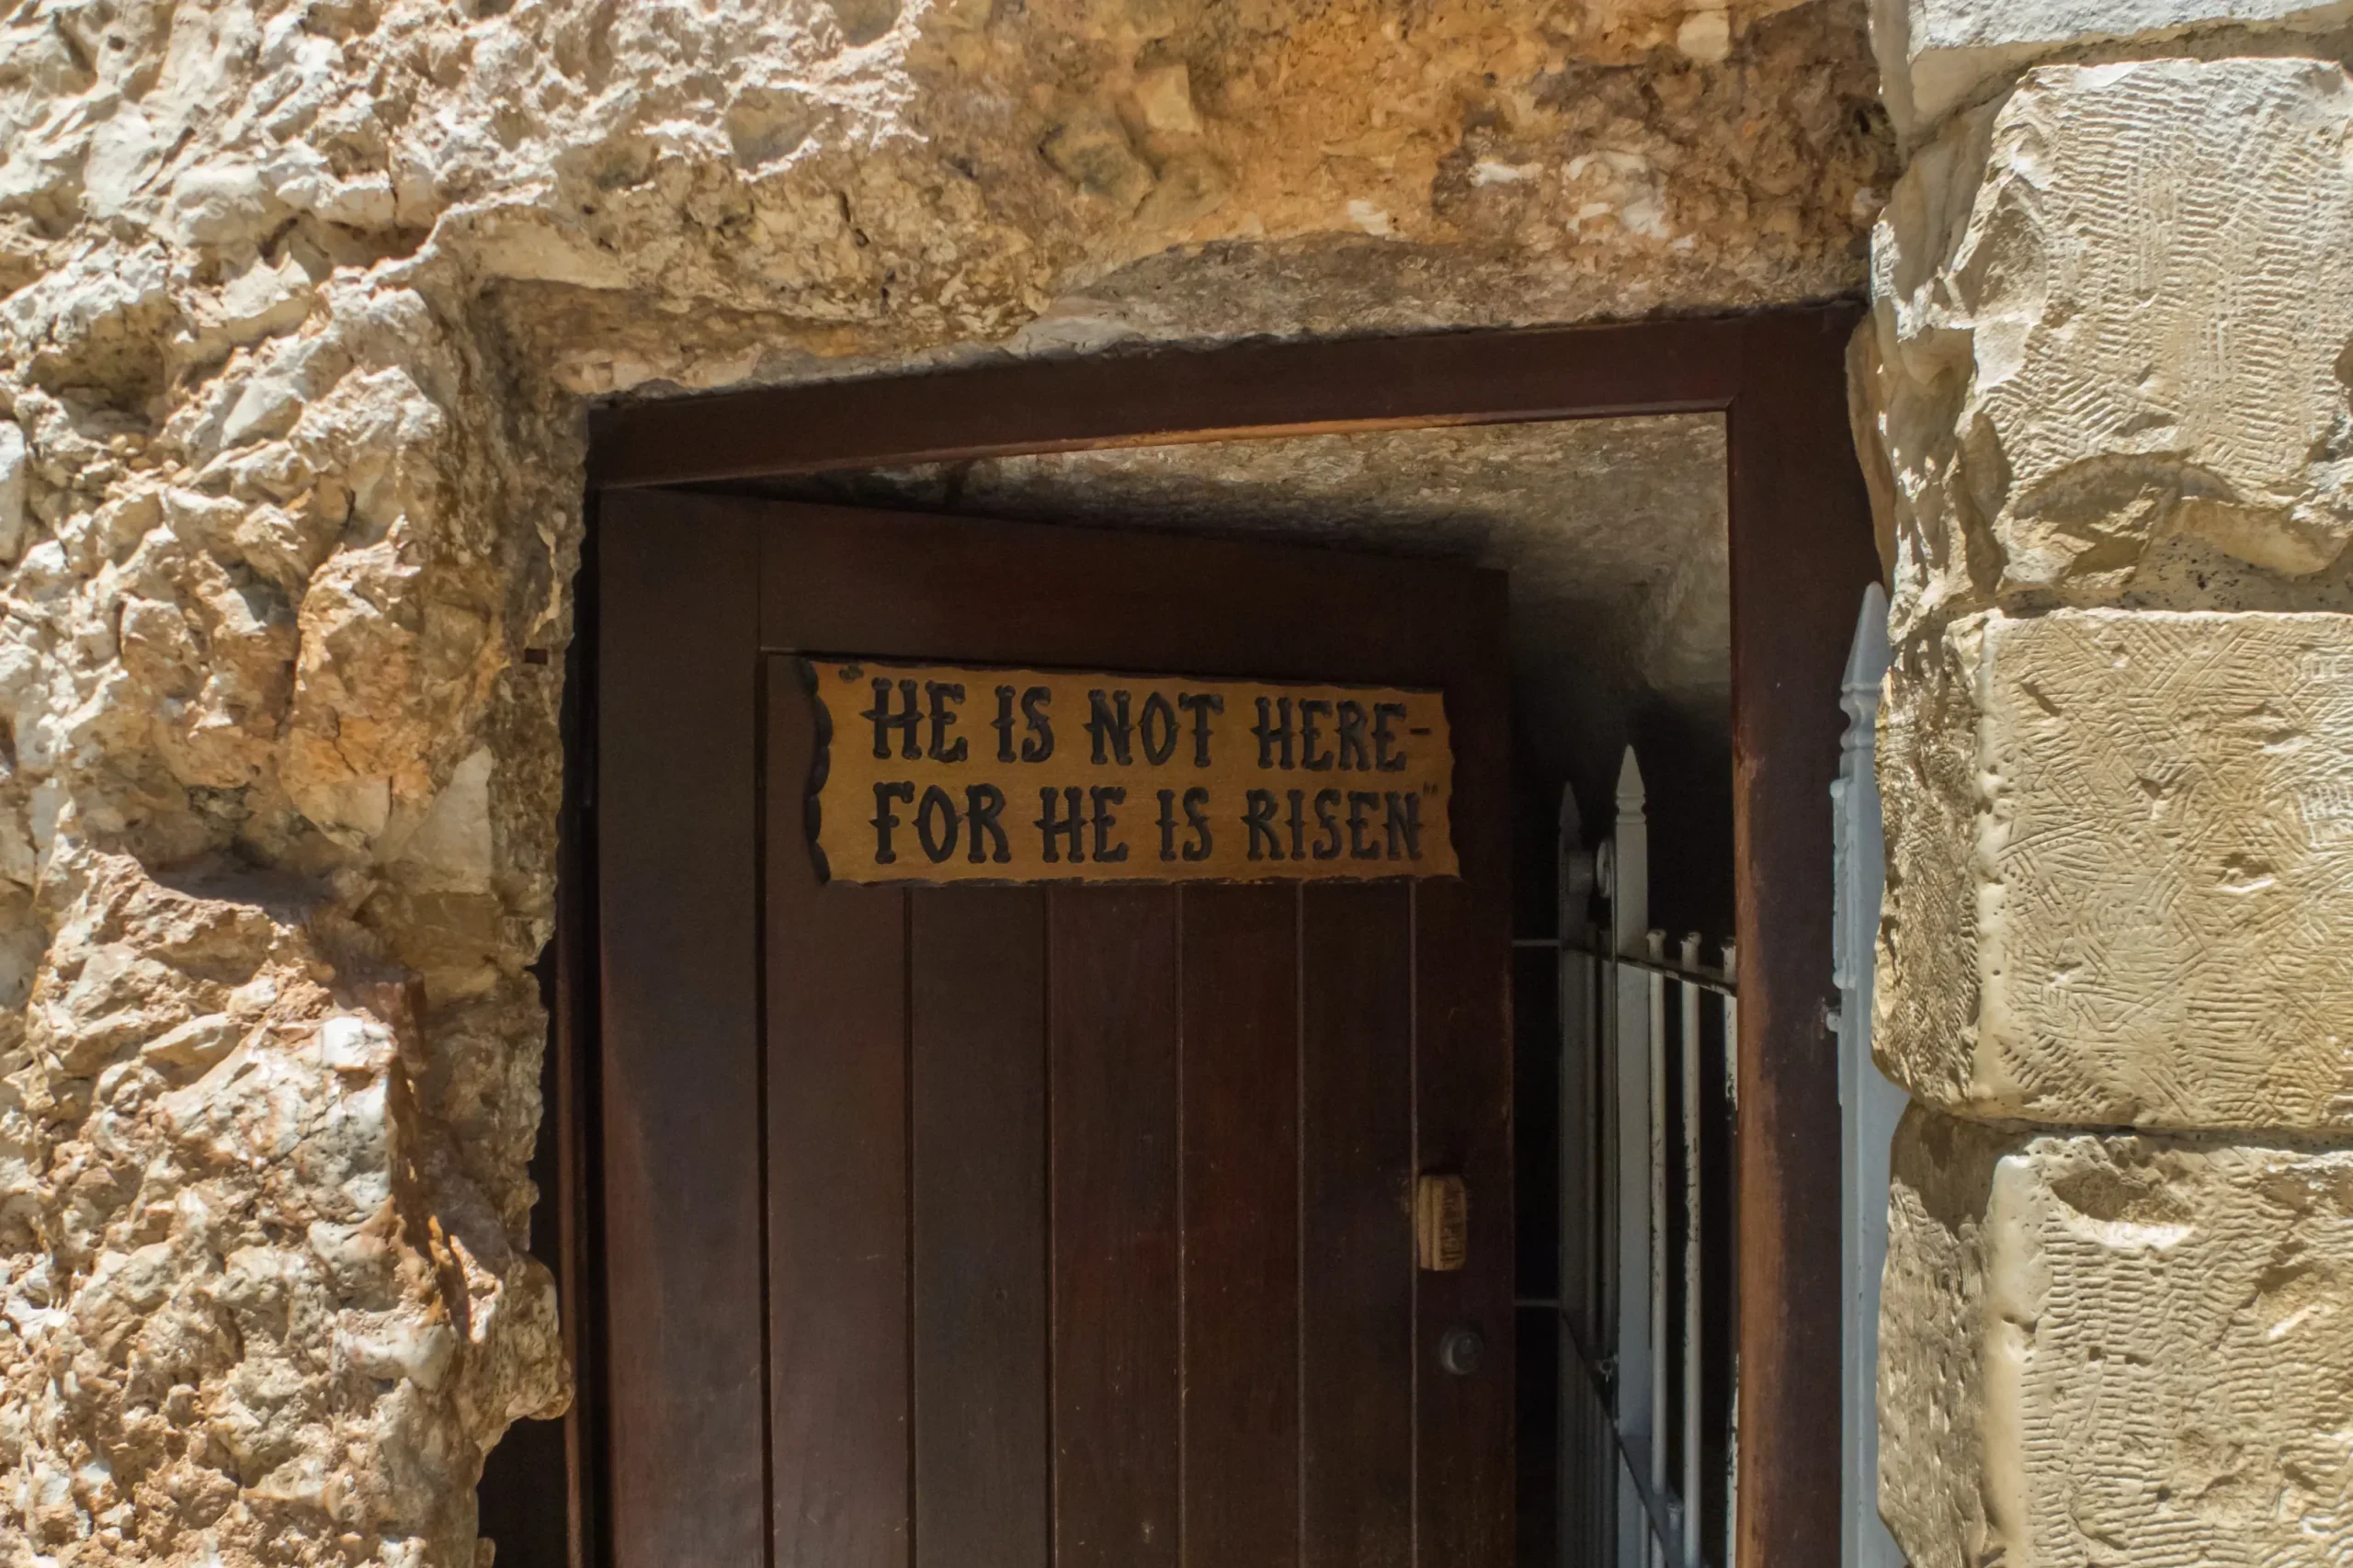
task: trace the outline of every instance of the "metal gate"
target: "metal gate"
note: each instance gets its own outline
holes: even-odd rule
[[[1733,1568],[1739,1433],[1731,1284],[1736,1193],[1729,1176],[1736,1102],[1737,964],[1733,943],[1711,944],[1650,927],[1650,825],[1642,771],[1631,747],[1622,761],[1608,835],[1588,851],[1573,796],[1563,792],[1559,819],[1559,909],[1555,938],[1521,944],[1557,951],[1561,1037],[1559,1299],[1522,1304],[1556,1310],[1560,1366],[1556,1476],[1560,1568]],[[1873,952],[1882,884],[1882,845],[1872,740],[1881,682],[1888,665],[1885,597],[1875,584],[1865,594],[1838,699],[1849,720],[1831,801],[1835,821],[1835,1006],[1824,1017],[1838,1038],[1842,1138],[1842,1382],[1840,1445],[1841,1568],[1899,1568],[1903,1559],[1878,1516],[1875,1387],[1879,1297],[1885,1257],[1888,1146],[1905,1097],[1873,1067],[1870,1041]]]
[[[1695,933],[1675,938],[1649,926],[1649,830],[1641,767],[1630,747],[1617,782],[1615,824],[1596,849],[1586,849],[1574,800],[1564,791],[1561,810],[1559,918],[1556,947],[1562,1032],[1559,1301],[1561,1385],[1558,1439],[1561,1560],[1565,1568],[1688,1568],[1729,1561],[1737,1432],[1728,1312],[1732,1228],[1726,1180],[1736,1087],[1732,1070],[1736,1028],[1736,951]]]

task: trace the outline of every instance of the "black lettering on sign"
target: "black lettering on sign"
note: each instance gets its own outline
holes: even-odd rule
[[[1274,767],[1279,749],[1280,768],[1287,770],[1292,768],[1294,733],[1292,726],[1291,699],[1285,697],[1272,699],[1262,697],[1256,699],[1258,721],[1251,729],[1259,741],[1259,767],[1263,770]]]
[[[1362,702],[1352,699],[1342,699],[1337,704],[1336,767],[1341,770],[1370,770],[1371,765],[1366,741],[1367,714]]]
[[[1334,765],[1334,757],[1319,749],[1324,733],[1317,722],[1318,715],[1331,715],[1334,705],[1330,700],[1307,699],[1299,703],[1301,757],[1302,767],[1312,771],[1330,771]]]
[[[877,759],[887,760],[891,757],[890,731],[899,730],[903,758],[919,761],[923,756],[918,733],[919,717],[915,683],[912,678],[896,682],[904,699],[904,712],[893,714],[891,710],[892,681],[886,677],[875,677],[872,682],[874,704],[859,715],[872,721],[874,729],[873,754]]]
[[[872,663],[848,657],[805,662],[820,696],[833,699],[830,719],[820,708],[808,785],[813,860],[834,880],[875,883],[986,881],[1363,880],[1460,874],[1449,821],[1451,750],[1440,691],[1116,671],[1049,671],[1004,666]]]
[[[1194,766],[1198,768],[1210,767],[1211,715],[1222,713],[1224,706],[1222,695],[1211,693],[1180,693],[1176,699],[1176,705],[1191,716],[1194,744]]]
[[[1071,786],[1061,791],[1048,786],[1040,790],[1041,814],[1036,824],[1042,835],[1042,858],[1049,864],[1060,863],[1056,836],[1066,836],[1069,860],[1077,864],[1085,859],[1083,842],[1082,791],[1078,786]],[[1058,796],[1066,798],[1066,810],[1061,821],[1056,816]]]
[[[967,742],[961,736],[950,744],[946,740],[946,732],[955,724],[957,716],[952,706],[965,700],[965,687],[961,683],[926,682],[926,693],[929,705],[930,733],[929,755],[932,760],[951,763],[963,761],[967,755]]]
[[[1098,766],[1107,763],[1107,742],[1113,760],[1122,766],[1131,765],[1132,727],[1130,692],[1122,687],[1108,695],[1100,688],[1089,690],[1089,716],[1086,723],[1092,745],[1092,761]]]
[[[1355,859],[1374,859],[1380,858],[1380,847],[1367,840],[1366,835],[1372,825],[1367,813],[1380,810],[1382,803],[1380,792],[1352,790],[1347,792],[1349,858]]]
[[[1407,711],[1406,705],[1397,702],[1375,702],[1374,707],[1374,722],[1373,735],[1376,769],[1381,771],[1403,771],[1407,764],[1402,751],[1392,750],[1396,741],[1391,730],[1392,721],[1405,718]]]
[[[1147,763],[1155,767],[1166,763],[1174,752],[1178,737],[1178,727],[1175,710],[1163,694],[1154,689],[1146,696],[1138,717],[1138,733]]]
[[[967,787],[967,805],[971,862],[977,864],[989,860],[1001,864],[1010,862],[1011,855],[1008,839],[1000,819],[1006,801],[1003,790],[993,783],[980,783]],[[984,854],[983,835],[993,840],[994,849]]]
[[[1184,860],[1196,862],[1208,859],[1212,852],[1213,843],[1208,812],[1209,792],[1206,788],[1196,786],[1186,790],[1182,800],[1188,824],[1193,833],[1193,839],[1182,851]]]
[[[893,833],[901,819],[890,809],[892,800],[912,802],[916,795],[912,782],[879,782],[874,785],[875,814],[870,823],[876,830],[875,863],[885,865],[894,863],[897,858],[892,840]]]
[[[1022,692],[1021,705],[1029,733],[1022,743],[1020,754],[1022,762],[1033,764],[1041,763],[1051,758],[1054,750],[1054,737],[1047,709],[1051,701],[1051,690],[1048,687],[1033,686]]]
[[[1421,859],[1419,796],[1416,791],[1384,791],[1387,857],[1390,860],[1405,859],[1417,862]]]
[[[943,787],[934,784],[925,790],[914,819],[919,842],[927,859],[936,865],[952,857],[958,842],[961,819],[952,799]]]
[[[1113,846],[1110,842],[1111,834],[1116,825],[1116,817],[1108,807],[1125,802],[1125,788],[1096,786],[1089,790],[1094,835],[1094,859],[1098,862],[1120,862],[1128,859],[1129,848],[1124,843]]]
[[[1245,824],[1248,836],[1247,858],[1253,861],[1269,858],[1279,860],[1284,858],[1275,825],[1277,801],[1273,791],[1253,788],[1245,792]]]
[[[1313,858],[1319,860],[1327,860],[1338,858],[1342,846],[1336,813],[1342,800],[1342,793],[1338,789],[1326,788],[1317,791],[1314,797],[1314,812],[1323,835],[1312,850]]]
[[[1013,707],[1017,688],[1001,685],[994,687],[998,708],[996,717],[991,722],[998,735],[996,761],[1011,764],[1016,758],[1013,738],[1014,724]]]

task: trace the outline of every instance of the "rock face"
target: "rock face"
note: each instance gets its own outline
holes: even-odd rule
[[[1537,322],[1823,297],[1860,282],[1859,239],[1893,173],[1856,0],[1463,0],[1210,5],[1203,0],[818,0],[678,6],[120,2],[20,7],[0,21],[0,1564],[473,1564],[473,1480],[506,1422],[563,1404],[547,1276],[526,1255],[542,1018],[530,964],[549,934],[561,685],[580,529],[579,396],[1160,339]]]
[[[1894,674],[1881,787],[1888,812],[1887,955],[1873,1044],[1884,1066],[1913,1096],[1972,1115],[2081,1126],[2247,1127],[2341,1131],[2353,1125],[2353,1062],[2343,1022],[2353,1011],[2353,618],[2332,614],[2190,614],[2102,610],[1965,618]]]
[[[508,1420],[561,1410],[567,1395],[547,1271],[525,1255],[542,1017],[528,964],[547,931],[557,668],[523,658],[525,642],[558,640],[570,510],[492,456],[564,449],[536,414],[502,411],[479,390],[483,362],[414,291],[337,272],[323,279],[299,326],[134,409],[102,404],[99,388],[36,379],[52,348],[85,374],[162,363],[164,342],[92,360],[65,292],[8,386],[31,493],[0,640],[8,747],[0,772],[0,1458],[20,1483],[0,1497],[0,1562],[461,1560],[472,1548],[472,1476]],[[55,274],[5,302],[28,317]]]
[[[1905,1336],[1883,1359],[1881,1506],[1916,1568],[2120,1564],[2329,1564],[2353,1551],[2353,1325],[2342,1307],[2353,1281],[2353,1153],[2269,1144],[2006,1131],[1914,1109],[1897,1132],[1883,1317]]]
[[[56,929],[32,992],[6,1137],[7,1252],[0,1266],[14,1339],[0,1391],[0,1437],[18,1457],[14,1526],[18,1553],[92,1543],[97,1557],[204,1555],[263,1561],[314,1531],[367,1542],[397,1527],[450,1539],[471,1528],[472,1500],[449,1485],[476,1435],[562,1405],[565,1393],[546,1270],[513,1247],[509,1225],[466,1168],[507,1163],[515,1151],[461,1147],[462,1118],[435,1117],[418,1104],[444,1095],[400,971],[300,881],[245,871],[151,876],[131,858],[73,848],[51,858],[40,892]],[[63,1449],[80,1461],[71,1471],[44,1461]]]

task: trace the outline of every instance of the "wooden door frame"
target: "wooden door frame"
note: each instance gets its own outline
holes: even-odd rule
[[[1832,784],[1844,720],[1836,698],[1859,594],[1879,574],[1863,482],[1849,441],[1845,350],[1862,307],[1846,302],[1738,315],[1591,326],[1152,350],[1051,360],[994,360],[967,368],[609,404],[590,413],[587,473],[592,522],[581,604],[594,602],[596,496],[624,489],[1043,452],[1350,431],[1711,412],[1727,423],[1737,942],[1740,954],[1737,1142],[1738,1552],[1750,1567],[1832,1561],[1837,1549],[1839,1384],[1839,1131],[1836,1047],[1825,1025],[1832,944]],[[569,831],[560,869],[554,1080],[561,1186],[557,1247],[582,1399],[567,1432],[572,1561],[597,1564],[596,1478],[601,1463],[594,1075],[583,1073],[599,998],[592,917],[595,845]],[[570,685],[576,715],[594,710],[595,624],[585,613]],[[574,727],[568,799],[581,801],[587,745]]]

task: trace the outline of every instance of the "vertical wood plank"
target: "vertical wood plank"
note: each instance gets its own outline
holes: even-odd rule
[[[1311,1568],[1404,1568],[1412,1562],[1413,1315],[1415,1262],[1409,1203],[1413,1177],[1410,894],[1400,885],[1303,889],[1301,952],[1302,1199],[1302,1362],[1304,1460],[1302,1561]]]
[[[756,535],[744,522],[697,530],[673,529],[666,496],[608,497],[600,508],[597,594],[599,735],[597,808],[604,1290],[611,1356],[605,1365],[610,1423],[608,1517],[615,1562],[759,1564],[766,1552],[759,1131]]]
[[[1172,1568],[1179,1562],[1179,1094],[1181,1073],[1177,1017],[1176,893],[1163,888],[1053,889],[1049,895],[1051,1173],[1052,1268],[1052,1436],[1055,1458],[1053,1561],[1057,1568]]]
[[[1504,942],[1500,908],[1457,881],[1416,885],[1417,1134],[1422,1171],[1461,1173],[1470,1191],[1469,1264],[1460,1271],[1417,1275],[1417,1562],[1440,1568],[1458,1563],[1500,1565],[1511,1560],[1514,1354],[1508,1063]],[[1479,1369],[1463,1376],[1441,1369],[1438,1352],[1448,1332],[1472,1328],[1484,1339]]]
[[[1185,1561],[1188,1568],[1259,1568],[1299,1562],[1301,1520],[1298,994],[1298,892],[1289,887],[1236,885],[1188,888],[1182,896],[1181,1006],[1184,1030]]]
[[[1418,1273],[1416,1305],[1416,1562],[1434,1568],[1498,1568],[1511,1561],[1514,1512],[1514,1247],[1509,997],[1508,689],[1503,635],[1508,614],[1497,582],[1486,614],[1465,617],[1446,690],[1457,750],[1455,828],[1463,876],[1414,884],[1415,1139],[1418,1173],[1461,1175],[1469,1191],[1468,1261],[1461,1271]],[[1443,1338],[1457,1328],[1473,1330],[1484,1340],[1481,1364],[1467,1375],[1447,1371],[1438,1361]]]
[[[1042,1568],[1048,1561],[1050,1441],[1047,1422],[1046,894],[1038,889],[916,889],[910,916],[915,1535],[923,1568]]]
[[[776,1562],[782,1568],[906,1568],[911,1562],[907,1132],[906,894],[894,889],[819,885],[807,847],[802,809],[815,724],[810,700],[793,660],[773,658],[768,670],[767,869],[767,1175]]]

